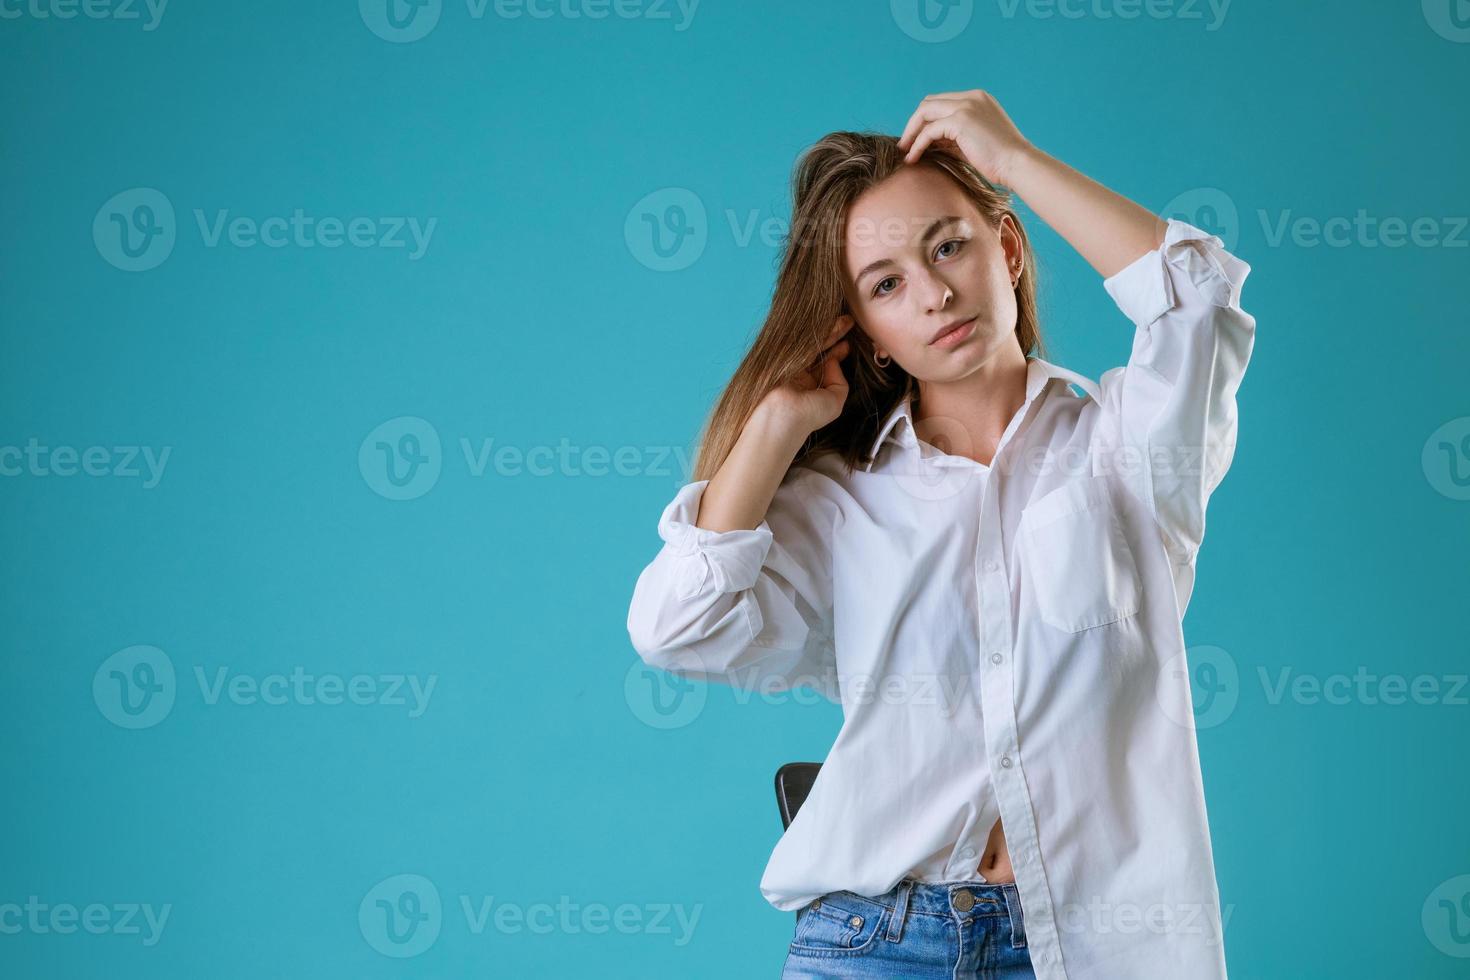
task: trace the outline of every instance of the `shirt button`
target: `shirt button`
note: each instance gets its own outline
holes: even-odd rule
[[[1003,658],[1000,652],[997,651],[992,653],[990,658],[992,663],[998,664],[1001,663]]]
[[[1011,758],[1007,755],[1002,757],[1000,761],[1003,768],[1010,768],[1012,764]]]
[[[994,571],[998,570],[999,566],[998,562],[993,559],[987,559],[984,564],[984,568],[988,571]]]
[[[968,860],[974,858],[976,853],[973,847],[967,846],[962,849],[960,853],[962,857]]]

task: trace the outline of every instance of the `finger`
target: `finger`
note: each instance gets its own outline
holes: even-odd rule
[[[850,340],[842,339],[824,351],[814,363],[812,367],[813,378],[821,378],[828,362],[835,360],[839,361],[846,357],[851,348]]]
[[[850,342],[846,340],[841,340],[835,345],[828,346],[808,364],[805,372],[813,385],[822,386],[825,382],[827,366],[830,361],[839,360],[846,355]]]
[[[928,96],[919,105],[909,119],[898,141],[899,148],[906,148],[906,144],[925,123],[949,114],[956,110],[955,100],[947,94],[940,96]]]
[[[851,315],[844,314],[837,317],[823,344],[824,349],[830,347],[851,329],[855,322]]]
[[[907,144],[922,126],[930,120],[933,110],[926,99],[916,108],[907,121],[897,142],[900,149],[907,149]]]
[[[934,141],[941,138],[954,139],[954,132],[947,119],[941,119],[926,124],[916,135],[912,146],[905,155],[905,163],[914,163]]]
[[[823,374],[821,384],[823,388],[835,390],[844,390],[848,387],[846,379],[841,367],[840,361],[849,346],[849,342],[844,340],[834,347],[824,361],[823,368]]]

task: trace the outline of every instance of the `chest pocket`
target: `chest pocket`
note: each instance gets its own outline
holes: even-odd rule
[[[1136,560],[1113,502],[1107,476],[1076,479],[1044,495],[1024,509],[1019,524],[1020,541],[1042,619],[1057,629],[1073,633],[1109,624],[1136,614],[1141,603],[1141,585]]]

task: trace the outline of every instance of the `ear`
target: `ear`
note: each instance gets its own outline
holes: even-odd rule
[[[999,235],[1006,258],[1007,265],[1013,280],[1019,277],[1024,271],[1024,265],[1025,259],[1023,241],[1018,228],[1010,213],[1001,216]]]

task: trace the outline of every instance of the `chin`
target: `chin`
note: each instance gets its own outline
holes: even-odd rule
[[[965,361],[974,366],[979,366],[987,361],[1002,349],[1001,344],[1004,337],[997,334],[992,325],[986,325],[984,331],[978,330],[968,343],[957,349],[956,353],[963,353]]]

